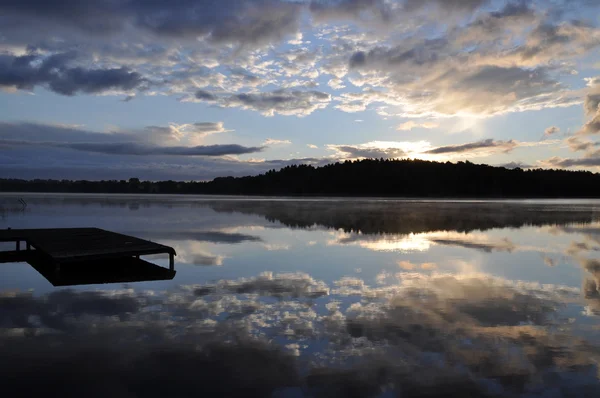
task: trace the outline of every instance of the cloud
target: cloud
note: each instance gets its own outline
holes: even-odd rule
[[[545,264],[550,267],[555,267],[558,263],[558,261],[557,260],[547,256],[543,256],[543,260],[544,264]]]
[[[100,37],[114,35],[131,30],[139,34],[147,32],[156,37],[178,39],[194,39],[201,37],[213,43],[230,43],[242,45],[262,45],[279,41],[283,38],[297,32],[301,5],[282,1],[270,0],[254,0],[243,2],[232,0],[206,0],[200,4],[194,1],[181,1],[174,4],[162,0],[150,2],[141,1],[117,2],[105,0],[60,1],[52,0],[47,2],[33,1],[0,5],[1,12],[15,23],[7,26],[7,32],[15,35],[28,28],[33,28],[37,25],[56,32],[82,34],[92,37]]]
[[[223,122],[197,122],[190,125],[184,125],[184,127],[188,127],[190,132],[195,135],[205,136],[217,133],[227,132],[233,130],[225,130]]]
[[[578,131],[578,134],[585,135],[592,135],[599,134],[600,132],[600,111],[597,112],[589,121],[585,123],[583,127]]]
[[[238,155],[263,151],[263,147],[247,147],[235,144],[205,145],[196,145],[184,146],[171,144],[182,141],[194,142],[198,139],[207,135],[226,131],[222,122],[199,122],[190,124],[163,126],[149,126],[142,129],[122,132],[104,133],[99,133],[71,127],[30,123],[11,123],[5,122],[0,124],[0,148],[28,148],[37,147],[69,149],[79,151],[112,155],[140,155],[150,156],[154,155],[177,156],[211,156]]]
[[[0,54],[0,87],[30,90],[37,86],[42,86],[58,94],[70,96],[80,93],[94,94],[109,91],[131,91],[139,88],[147,82],[139,73],[132,71],[125,67],[105,69],[90,69],[79,66],[68,66],[77,58],[77,54],[72,52],[51,55],[46,57],[36,54],[17,56]]]
[[[289,145],[293,143],[289,140],[281,140],[268,138],[264,141],[263,145]]]
[[[503,141],[498,141],[490,139],[465,144],[444,146],[435,148],[428,151],[425,153],[438,155],[441,154],[450,154],[471,152],[483,149],[486,150],[492,149],[493,151],[504,152],[510,152],[519,145],[515,140]]]
[[[509,169],[514,169],[518,168],[523,169],[533,168],[533,166],[519,161],[513,161],[508,163],[497,165],[497,167],[503,167]]]
[[[208,102],[214,102],[217,100],[217,96],[211,93],[204,90],[200,90],[196,91],[195,96],[196,99]]]
[[[472,12],[488,2],[488,0],[406,0],[404,6],[404,10],[408,11],[415,10],[422,8],[426,8],[429,6],[434,6],[439,7],[446,11],[468,11]]]
[[[426,263],[416,264],[409,261],[403,260],[402,261],[398,261],[397,264],[400,268],[406,271],[412,271],[421,269],[422,270],[434,270],[438,268],[437,264],[433,263]]]
[[[413,121],[408,121],[397,126],[396,130],[401,131],[409,131],[415,128],[431,129],[439,127],[439,124],[435,122],[426,122],[420,123]]]
[[[130,234],[142,236],[156,240],[160,239],[167,240],[175,240],[179,241],[184,240],[190,240],[198,242],[208,242],[216,244],[236,244],[248,242],[262,242],[261,238],[257,236],[239,233],[235,233],[219,231],[187,231],[178,230],[174,231],[134,231]]]
[[[192,259],[192,265],[211,266],[223,266],[224,256],[215,256],[210,254],[194,253]]]
[[[519,147],[532,147],[557,144],[561,141],[555,140],[548,140],[536,142],[524,142],[513,140],[502,140],[486,139],[484,140],[463,144],[450,145],[438,147],[425,151],[424,154],[435,155],[458,156],[488,156],[495,153],[508,153]]]
[[[570,136],[566,141],[569,147],[573,151],[587,151],[593,148],[599,144],[583,138],[579,136]]]
[[[600,166],[600,150],[595,150],[600,144],[599,142],[590,140],[587,136],[594,135],[600,133],[600,109],[598,106],[600,102],[600,78],[586,78],[588,89],[584,101],[584,109],[587,115],[591,115],[591,118],[573,135],[567,138],[566,142],[571,150],[575,152],[582,151],[586,153],[580,158],[563,158],[555,156],[542,162],[550,167],[560,167],[564,168],[577,167],[596,167]]]
[[[237,280],[225,280],[215,285],[206,285],[196,288],[196,291],[201,292],[211,291],[212,292],[226,292],[238,294],[256,294],[264,296],[283,297],[292,297],[297,298],[301,297],[316,298],[329,295],[329,288],[325,283],[314,279],[306,273],[288,273],[274,274],[271,272],[265,272],[256,277],[250,278],[244,278]]]
[[[389,3],[383,0],[352,0],[330,1],[319,1],[311,0],[309,9],[316,21],[344,20],[354,20],[358,21],[371,20],[389,22],[392,15],[392,9]]]
[[[196,93],[196,99],[215,103],[219,106],[227,108],[237,107],[257,111],[266,116],[274,116],[275,114],[299,116],[300,117],[309,115],[315,111],[327,107],[332,98],[329,94],[312,90],[308,91],[288,90],[280,89],[271,92],[245,93],[221,96],[213,96],[201,90]]]
[[[600,167],[600,154],[590,157],[578,158],[569,158],[553,157],[541,162],[550,167],[566,168],[577,167]]]
[[[373,144],[363,144],[359,145],[327,145],[328,149],[334,150],[341,156],[347,158],[383,158],[387,159],[392,158],[401,158],[406,156],[406,152],[400,148],[394,147],[378,147]]]
[[[571,92],[561,81],[562,75],[570,73],[568,60],[581,55],[600,45],[600,30],[574,21],[554,25],[543,13],[523,2],[508,2],[500,10],[469,13],[484,2],[473,2],[472,6],[464,7],[464,19],[444,16],[451,27],[432,38],[423,31],[402,40],[377,41],[362,46],[348,56],[347,65],[351,72],[350,81],[361,81],[360,85],[392,92],[400,108],[399,116],[445,116],[461,114],[484,116],[551,107],[568,106],[580,103],[579,93]],[[421,7],[432,15],[430,5],[443,6],[437,2],[416,1],[411,4],[411,8]],[[448,9],[458,10],[458,2],[447,2]],[[566,62],[562,68],[555,65],[558,58]],[[532,31],[524,28],[532,25],[536,26]],[[463,20],[473,21],[464,25]]]
[[[85,179],[89,180],[128,179],[133,176],[146,180],[204,181],[224,176],[240,177],[258,174],[292,165],[307,164],[318,166],[330,163],[333,159],[325,158],[308,158],[274,159],[258,161],[252,160],[241,160],[230,157],[210,156],[148,156],[116,155],[111,153],[78,151],[71,149],[56,147],[21,145],[6,147],[0,146],[0,163],[4,178],[45,179]]]
[[[334,79],[330,79],[327,84],[333,89],[336,90],[340,90],[346,87],[343,83],[343,80],[338,78],[332,78]]]
[[[122,130],[116,128],[111,132],[103,133],[86,130],[78,126],[72,126],[56,124],[46,124],[22,122],[0,122],[0,138],[5,140],[24,141],[87,143],[128,143],[132,142],[143,143],[163,144],[186,142],[193,142],[212,134],[233,131],[225,129],[223,122],[200,122],[184,124],[171,123],[167,126],[148,126],[136,129]]]
[[[430,241],[441,245],[456,246],[465,248],[478,250],[489,253],[493,251],[504,252],[512,252],[518,247],[512,242],[506,238],[499,241],[489,241],[486,239],[481,239],[475,236],[466,236],[463,238],[455,238],[451,237],[437,238],[430,239]]]
[[[587,115],[591,116],[590,120],[587,121],[577,133],[577,135],[594,135],[600,133],[600,77],[590,78],[586,79],[588,88],[584,101],[584,109]]]
[[[551,136],[560,133],[560,128],[555,126],[550,126],[552,127],[548,127],[544,132],[544,136]]]
[[[112,155],[125,155],[148,156],[156,155],[175,156],[213,156],[236,155],[254,153],[262,151],[264,147],[247,147],[235,144],[203,145],[189,147],[179,146],[159,146],[133,142],[81,143],[69,143],[24,141],[0,140],[0,144],[7,147],[24,146],[34,146],[64,148],[87,152],[102,153]]]
[[[313,149],[318,149],[318,146],[313,144],[307,144],[307,147]]]

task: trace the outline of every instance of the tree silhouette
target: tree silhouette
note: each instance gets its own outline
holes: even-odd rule
[[[365,159],[353,161],[348,160],[319,167],[308,165],[291,165],[278,170],[271,170],[261,175],[242,177],[220,177],[208,182],[142,181],[136,178],[126,180],[92,181],[0,179],[0,191],[33,192],[135,193],[225,194],[232,195],[338,196],[451,197],[509,198],[514,197],[583,197],[600,197],[600,174],[583,171],[550,170],[544,169],[527,170],[479,165],[469,162],[445,163],[420,160]]]

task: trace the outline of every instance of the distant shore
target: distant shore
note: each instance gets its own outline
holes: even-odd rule
[[[139,179],[90,181],[84,180],[42,180],[0,179],[0,192],[87,193],[110,194],[188,194],[266,197],[291,197],[314,198],[323,197],[425,199],[539,199],[600,198],[600,174],[585,171],[550,170],[546,169],[524,170],[474,164],[469,162],[446,163],[415,160],[366,159],[358,161],[349,161],[318,167],[307,165],[288,166],[277,171],[273,170],[261,175],[241,177],[218,177],[211,181],[143,181]]]

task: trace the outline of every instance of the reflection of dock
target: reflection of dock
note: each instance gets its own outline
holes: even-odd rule
[[[170,247],[141,239],[96,228],[66,228],[62,229],[38,229],[0,230],[0,242],[16,242],[16,251],[0,252],[0,262],[28,262],[55,286],[97,283],[130,282],[145,280],[158,280],[171,279],[175,276],[174,265],[175,250]],[[164,268],[139,259],[140,255],[169,254],[169,269]]]

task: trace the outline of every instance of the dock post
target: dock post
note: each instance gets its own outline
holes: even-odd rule
[[[174,269],[174,253],[169,253],[169,268],[172,272]]]
[[[16,242],[16,251],[20,251],[20,242],[18,239]]]

